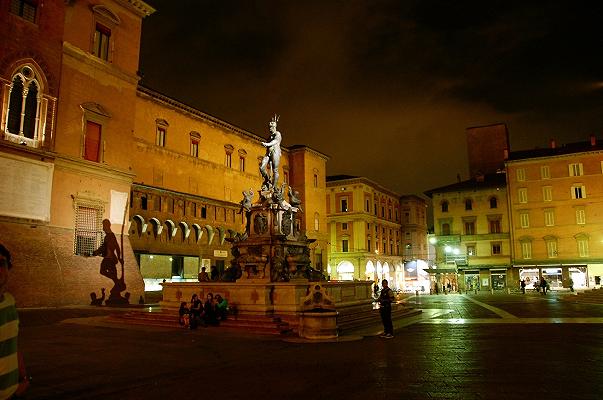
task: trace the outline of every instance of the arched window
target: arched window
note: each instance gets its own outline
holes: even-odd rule
[[[448,209],[449,205],[448,201],[443,201],[441,204],[441,211],[444,212],[448,212]]]
[[[43,139],[43,130],[45,126],[44,122],[46,117],[46,100],[42,99],[43,89],[41,85],[42,80],[35,71],[32,65],[27,64],[18,68],[12,77],[9,93],[7,108],[5,138],[12,142],[34,147],[38,147]]]
[[[497,208],[497,198],[495,197],[491,197],[489,201],[490,203],[490,208],[493,209]]]

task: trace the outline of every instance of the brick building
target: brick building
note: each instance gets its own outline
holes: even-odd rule
[[[224,239],[233,232],[242,231],[238,203],[243,189],[260,188],[256,159],[264,153],[263,138],[184,105],[174,99],[138,86],[138,66],[142,21],[155,10],[139,0],[107,0],[67,2],[60,0],[0,0],[0,163],[4,177],[0,193],[0,241],[13,252],[15,266],[9,288],[21,306],[43,306],[90,303],[90,294],[112,286],[112,281],[99,273],[100,258],[86,257],[103,242],[102,219],[110,219],[112,231],[123,241],[124,269],[120,275],[131,303],[144,298],[144,275],[161,280],[176,275],[185,280],[207,259],[211,265],[228,265],[230,257]],[[284,150],[282,164],[285,179],[298,191],[306,207],[302,223],[311,238],[317,239],[312,250],[315,266],[326,264],[326,212],[324,203],[326,156],[303,145]],[[164,257],[163,263],[148,262],[153,254]]]

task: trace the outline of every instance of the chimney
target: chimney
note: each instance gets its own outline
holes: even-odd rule
[[[556,148],[556,144],[555,139],[550,139],[550,147],[551,149],[555,149]]]
[[[596,136],[593,134],[591,134],[590,137],[590,145],[592,146],[596,146]]]

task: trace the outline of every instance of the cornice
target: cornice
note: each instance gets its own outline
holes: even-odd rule
[[[314,155],[319,157],[326,161],[330,161],[330,156],[327,155],[309,147],[305,145],[294,145],[289,147],[289,152],[294,153],[300,151],[306,151],[313,154]]]
[[[140,78],[136,75],[130,74],[118,68],[113,64],[107,63],[73,45],[68,42],[63,42],[63,54],[70,56],[79,61],[90,66],[101,70],[106,73],[114,76],[131,84],[136,86]]]
[[[194,199],[207,204],[224,206],[225,207],[237,208],[239,206],[237,203],[214,199],[203,196],[191,194],[191,193],[182,192],[161,187],[148,185],[140,183],[135,182],[131,185],[133,190],[139,190],[149,192],[157,192],[169,195],[176,195],[181,196],[188,199]]]
[[[101,163],[97,163],[61,154],[56,154],[54,163],[56,169],[59,169],[75,171],[83,174],[96,177],[100,176],[110,180],[118,180],[128,184],[131,184],[135,176],[133,172],[124,170]]]
[[[541,163],[545,160],[550,159],[572,159],[578,157],[590,155],[599,155],[603,154],[603,150],[588,150],[584,151],[579,151],[570,153],[555,155],[551,155],[535,156],[518,159],[509,160],[505,160],[505,165],[525,163]]]
[[[142,1],[138,0],[115,0],[117,3],[130,10],[139,16],[143,18],[149,16],[157,10],[146,3]]]
[[[239,134],[260,142],[266,141],[265,139],[241,128],[237,127],[218,118],[202,112],[194,108],[167,96],[154,91],[148,88],[139,85],[137,91],[139,97],[150,99],[166,106],[172,109],[194,117],[212,125],[215,125],[225,129],[233,133]]]
[[[384,194],[387,194],[399,200],[402,196],[397,193],[390,190],[384,187],[378,183],[369,179],[365,177],[358,177],[356,178],[352,178],[333,181],[329,181],[325,184],[327,188],[339,186],[346,184],[350,184],[363,183],[368,185]]]

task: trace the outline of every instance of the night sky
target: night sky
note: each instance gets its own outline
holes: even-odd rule
[[[275,112],[281,116],[279,125],[284,145],[305,144],[330,156],[327,173],[365,176],[400,194],[412,194],[456,182],[457,173],[468,179],[465,128],[501,122],[508,124],[512,151],[547,146],[552,137],[558,144],[586,140],[591,133],[603,140],[603,2],[537,2],[481,1],[312,1],[147,0],[158,11],[143,21],[141,60],[142,84],[258,135],[268,137],[268,122]]]

